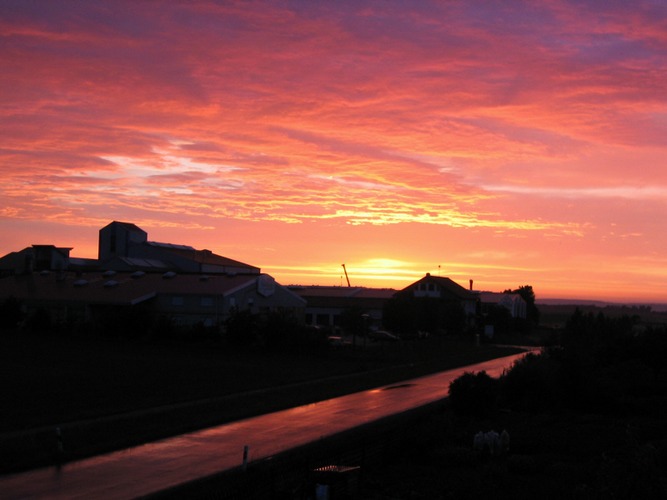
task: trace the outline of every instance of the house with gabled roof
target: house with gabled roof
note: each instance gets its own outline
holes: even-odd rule
[[[478,297],[476,293],[463,287],[447,277],[433,276],[428,272],[424,277],[403,289],[400,293],[412,293],[415,298],[429,298],[451,303],[458,303],[466,314],[471,316],[478,313]]]

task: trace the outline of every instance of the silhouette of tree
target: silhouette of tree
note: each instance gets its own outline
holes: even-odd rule
[[[532,285],[525,285],[513,290],[509,289],[506,290],[502,293],[515,293],[520,295],[526,303],[527,308],[526,311],[528,320],[534,324],[539,324],[540,316],[540,312],[536,305],[536,297]]]
[[[452,409],[457,415],[479,417],[487,417],[492,415],[497,409],[497,405],[499,393],[499,381],[491,377],[484,371],[475,373],[471,372],[467,372],[450,383],[449,390],[449,400]]]

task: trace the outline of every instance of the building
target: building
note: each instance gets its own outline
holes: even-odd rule
[[[297,294],[307,302],[305,317],[306,324],[321,327],[338,328],[341,323],[341,315],[347,310],[355,310],[367,315],[367,327],[372,329],[381,327],[383,318],[383,308],[386,301],[392,298],[396,291],[392,289],[379,289],[359,287],[324,286],[290,286],[290,290]]]
[[[261,273],[260,268],[188,246],[148,241],[147,233],[134,224],[114,221],[100,230],[98,260],[70,258],[70,248],[58,248],[52,245],[34,245],[18,252],[13,252],[0,259],[0,268],[5,275],[0,281],[0,301],[12,297],[18,300],[28,316],[39,310],[45,311],[54,324],[100,321],[112,315],[138,311],[147,316],[168,316],[174,323],[184,326],[200,324],[211,327],[220,325],[235,311],[249,311],[253,313],[283,312],[292,314],[298,319],[305,317],[305,300],[276,282],[271,276]]]
[[[135,309],[152,316],[166,315],[175,324],[181,326],[201,325],[211,327],[222,324],[234,311],[247,310],[253,313],[262,313],[278,311],[293,313],[297,319],[303,317],[305,309],[305,301],[277,283],[268,275],[205,275],[166,273],[145,273],[139,270],[132,273],[101,272],[85,273],[59,273],[44,271],[7,277],[0,280],[0,298],[15,297],[23,306],[24,312],[29,317],[41,309],[48,313],[50,321],[55,324],[98,323],[111,315],[123,316]]]
[[[485,292],[478,292],[481,305],[481,313],[486,315],[491,307],[502,307],[508,310],[512,318],[519,319],[526,319],[527,315],[527,308],[525,300],[517,293],[505,293]]]
[[[449,278],[445,277],[433,276],[428,272],[423,278],[403,289],[400,293],[411,293],[417,299],[424,298],[436,299],[445,303],[458,304],[467,316],[475,316],[478,312],[478,298],[476,293],[461,286]]]
[[[0,277],[45,270],[52,271],[64,271],[70,266],[70,254],[71,248],[67,248],[57,247],[53,245],[33,245],[22,250],[10,253],[0,258]]]
[[[457,316],[451,309],[461,310],[465,322],[472,323],[479,310],[479,301],[477,293],[468,290],[448,278],[427,275],[423,278],[401,290],[332,286],[289,286],[291,290],[307,301],[305,320],[306,324],[321,327],[337,328],[341,326],[341,316],[348,310],[353,310],[366,315],[367,327],[371,329],[385,328],[385,305],[391,300],[395,299],[393,312],[401,311],[405,314],[398,320],[390,321],[392,327],[404,334],[412,330],[420,330],[441,331],[456,327],[452,318]],[[415,324],[409,318],[417,319]]]
[[[209,250],[198,250],[190,246],[170,243],[149,242],[147,233],[132,223],[114,221],[99,231],[98,260],[101,268],[119,271],[143,270],[147,272],[152,271],[160,272],[171,271],[182,273],[231,274],[260,274],[259,268],[215,254]]]

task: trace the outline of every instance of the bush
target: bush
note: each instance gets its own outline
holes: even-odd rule
[[[451,407],[455,414],[463,416],[470,416],[484,418],[492,415],[497,409],[497,404],[499,393],[499,381],[489,376],[485,371],[474,373],[468,372],[451,382],[449,389],[449,400]]]
[[[501,379],[503,401],[510,407],[518,410],[533,411],[539,411],[560,406],[563,399],[562,392],[564,388],[561,373],[561,363],[551,358],[547,353],[537,354],[529,353],[518,361],[505,373]]]

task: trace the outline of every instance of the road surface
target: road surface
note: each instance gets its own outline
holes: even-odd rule
[[[0,477],[0,497],[6,500],[34,498],[47,499],[126,499],[146,495],[241,465],[244,446],[249,446],[249,461],[262,459],[278,453],[387,416],[434,402],[447,396],[450,382],[467,371],[485,371],[492,376],[497,376],[523,354],[518,354],[383,387],[235,422],[79,461],[68,463],[60,467],[51,467]]]

